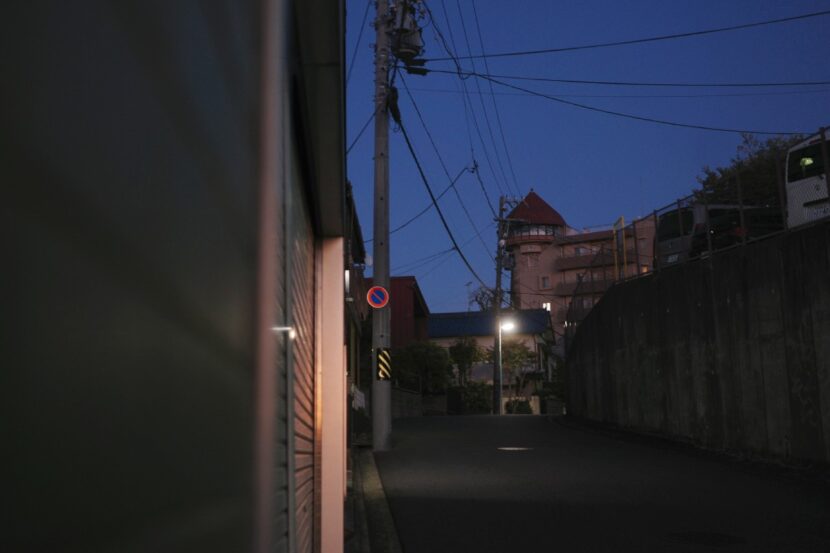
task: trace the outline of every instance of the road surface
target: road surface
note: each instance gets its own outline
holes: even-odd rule
[[[830,552],[830,487],[825,483],[779,470],[771,470],[649,440],[637,440],[540,416],[427,417],[394,421],[393,450],[375,455],[404,553],[560,552],[564,553],[639,552]]]

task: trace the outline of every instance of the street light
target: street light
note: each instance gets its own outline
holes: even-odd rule
[[[515,321],[508,319],[506,320],[501,320],[498,329],[498,355],[497,360],[499,379],[499,388],[497,392],[498,400],[499,415],[504,415],[504,408],[502,399],[503,385],[503,359],[502,336],[503,332],[512,332],[515,328]]]

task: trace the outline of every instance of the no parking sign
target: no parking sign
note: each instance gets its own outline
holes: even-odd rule
[[[389,293],[383,286],[372,286],[367,293],[367,302],[372,307],[378,309],[386,306],[389,300]]]

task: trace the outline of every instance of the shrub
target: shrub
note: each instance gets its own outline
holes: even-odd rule
[[[505,406],[505,410],[507,414],[532,414],[532,411],[529,400],[509,400]]]
[[[492,396],[492,385],[476,382],[468,382],[463,391],[464,414],[487,414],[491,412]]]

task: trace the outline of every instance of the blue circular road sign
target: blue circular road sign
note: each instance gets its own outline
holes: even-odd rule
[[[389,293],[383,286],[372,286],[367,293],[367,301],[371,307],[378,309],[386,306],[389,300]]]

